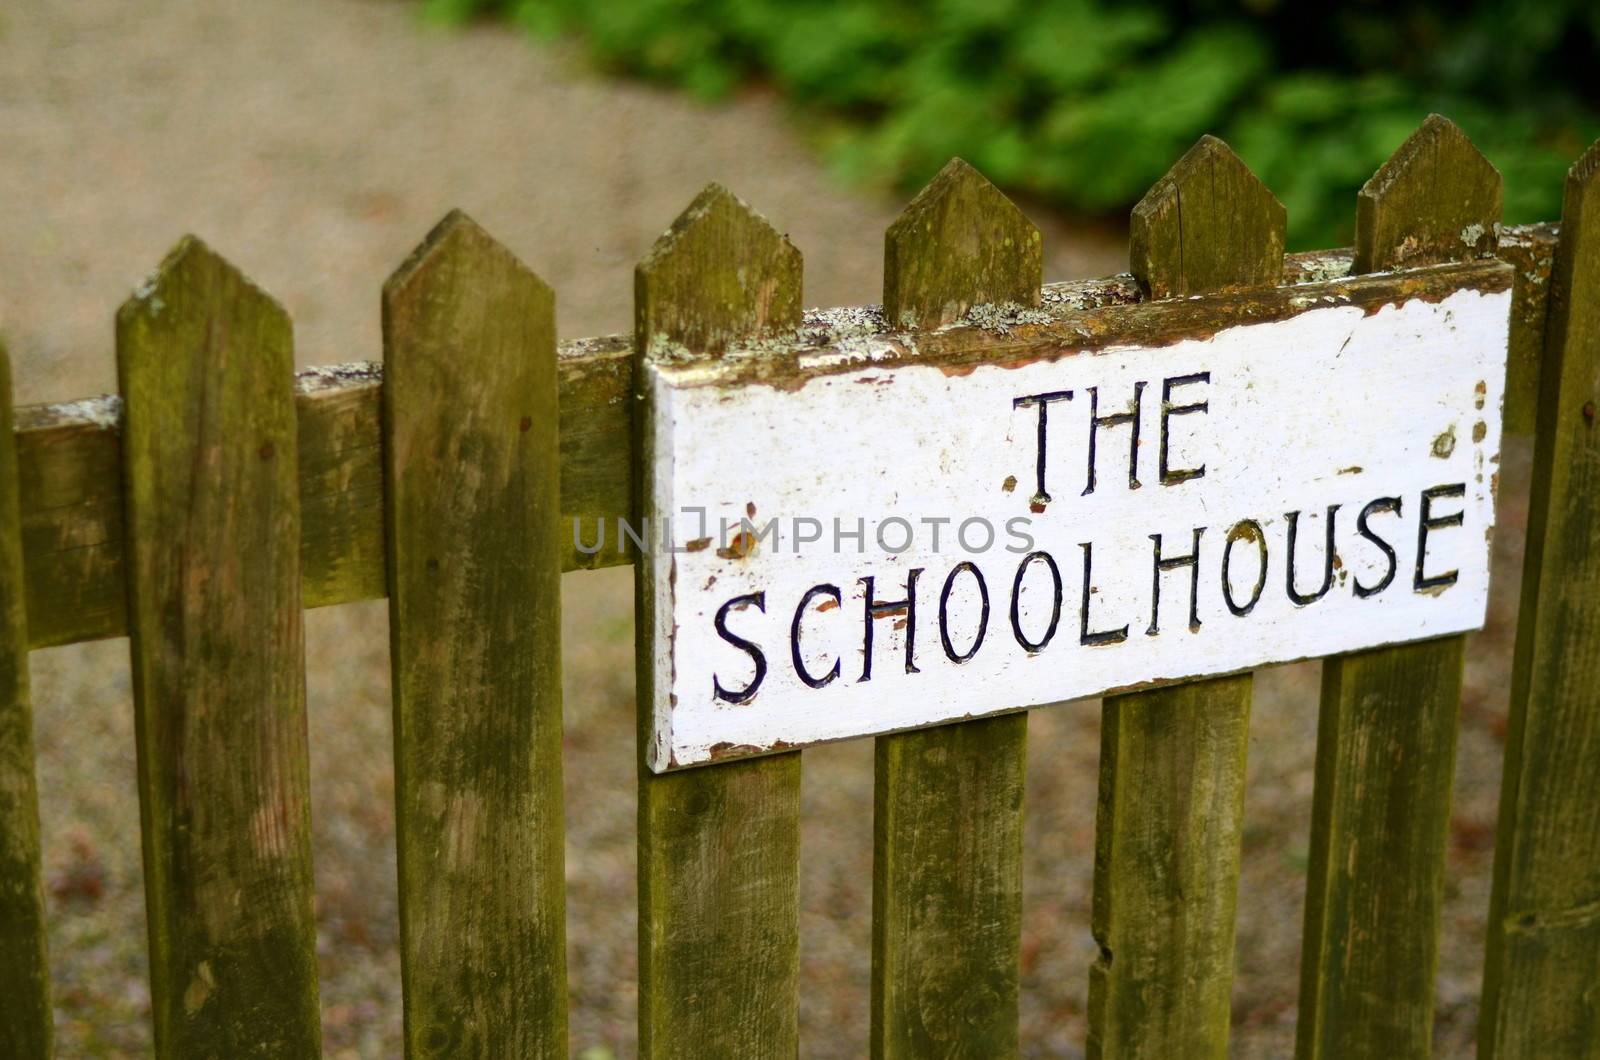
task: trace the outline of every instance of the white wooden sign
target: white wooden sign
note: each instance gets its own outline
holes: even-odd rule
[[[1477,629],[1485,617],[1510,295],[1503,271],[1483,268],[1472,285],[1408,298],[1362,292],[1361,281],[1307,287],[1269,319],[1145,346],[1073,339],[1095,329],[1039,327],[1024,354],[996,364],[942,364],[876,353],[871,342],[802,357],[777,380],[731,358],[648,364],[643,384],[654,448],[651,483],[654,668],[653,736],[646,757],[656,771],[824,741],[901,730],[1163,682]]]

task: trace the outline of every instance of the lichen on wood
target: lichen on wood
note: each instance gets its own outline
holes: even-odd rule
[[[1039,231],[1004,194],[962,159],[951,159],[888,228],[885,235],[883,314],[896,328],[932,328],[959,320],[975,306],[993,303],[1014,303],[1025,308],[1039,305],[1042,274],[1042,241]]]
[[[657,660],[671,655],[655,629],[656,593],[671,592],[671,573],[644,561],[636,577],[638,727],[639,1051],[644,1058],[719,1056],[793,1058],[798,1049],[800,753],[793,752],[662,776],[647,765]],[[800,254],[756,212],[715,184],[701,193],[637,267],[635,276],[636,352],[630,395],[645,396],[652,344],[659,338],[686,348],[697,358],[716,358],[733,342],[791,332],[802,322]],[[651,438],[648,401],[630,400],[636,420],[629,460],[635,473],[636,511],[650,512]]]
[[[121,449],[126,495],[125,549],[155,1045],[158,1057],[319,1055],[320,1031],[312,888],[296,439],[291,325],[285,310],[192,236],[184,239],[117,317],[118,371],[126,418]]]
[[[406,1044],[411,1057],[567,1057],[567,1016],[560,614],[561,549],[570,532],[560,516],[555,307],[552,289],[470,219],[458,211],[445,218],[384,287],[384,467],[394,708],[396,829]]]
[[[1302,954],[1297,1056],[1305,1060],[1361,1055],[1425,1055],[1432,1041],[1434,980],[1460,693],[1463,639],[1455,637],[1325,659]],[[1471,260],[1493,251],[1503,195],[1501,178],[1456,126],[1435,114],[1402,144],[1359,193],[1353,271],[1358,274]]]
[[[939,1055],[1001,1057],[1017,1054],[1021,902],[1022,808],[1026,756],[1027,714],[1015,714],[878,737],[876,744],[873,903],[872,1054],[881,1060]],[[889,320],[931,327],[959,320],[988,333],[1008,334],[1013,326],[1046,322],[1050,316],[1037,309],[1042,276],[1042,246],[1038,230],[982,176],[958,159],[950,162],[890,226],[886,236],[885,303]]]
[[[1498,173],[1455,123],[1434,113],[1409,137],[1363,186],[1358,196],[1354,271],[1363,274],[1494,254],[1503,202],[1503,182]]]
[[[1523,583],[1500,806],[1479,1041],[1482,1060],[1531,1056],[1595,1056],[1600,1044],[1600,869],[1600,770],[1600,719],[1595,690],[1600,674],[1592,646],[1600,614],[1600,441],[1593,412],[1600,396],[1600,150],[1599,141],[1570,169],[1565,188],[1560,242],[1549,292],[1550,304]]]
[[[127,629],[122,524],[120,399],[113,397],[16,409],[21,521],[25,548],[30,647],[43,647],[124,635]],[[310,608],[383,597],[386,592],[381,487],[381,369],[303,372],[294,397],[300,425],[304,603]],[[1020,343],[1098,343],[1127,328],[1129,339],[1197,331],[1220,322],[1214,302],[1144,303],[1131,274],[1044,286],[1037,312],[1048,313],[1053,323],[990,330],[957,324],[931,333],[896,331],[870,306],[818,311],[775,332],[793,336],[793,347],[763,336],[756,364],[792,359],[803,367],[845,366],[875,359],[914,356],[979,363],[1008,358]],[[604,336],[563,342],[559,348],[563,522],[592,547],[604,525],[604,547],[584,552],[567,540],[564,570],[590,569],[633,562],[617,533],[617,519],[631,516],[633,336]],[[1348,251],[1287,255],[1284,270],[1286,284],[1343,283],[1350,267]],[[1513,382],[1521,350],[1541,345],[1546,316],[1531,303],[1512,319]],[[1232,303],[1240,313],[1283,312],[1282,297],[1260,288]],[[1519,285],[1539,286],[1549,277],[1550,254],[1531,253]],[[1514,384],[1508,396],[1507,420],[1531,425],[1531,398]],[[1505,237],[1537,247],[1554,241],[1524,225]],[[1412,289],[1415,279],[1401,274],[1392,279],[1397,297]]]
[[[4,346],[0,344],[0,1056],[49,1058],[53,1044],[53,1017],[46,945],[46,917],[41,878],[41,842],[28,665],[28,638],[24,588],[25,574],[18,502],[20,489],[12,417],[12,390],[9,359]]]
[[[1092,928],[1100,952],[1090,971],[1088,1056],[1225,1057],[1227,1049],[1246,758],[1253,678],[1246,673],[1105,699],[1102,731]],[[1133,272],[1150,298],[1169,299],[1234,289],[1272,291],[1283,275],[1284,208],[1222,141],[1204,136],[1134,208],[1130,250]]]

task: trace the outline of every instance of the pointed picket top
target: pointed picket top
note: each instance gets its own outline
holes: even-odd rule
[[[461,209],[453,209],[434,227],[384,284],[383,293],[385,312],[404,303],[416,303],[422,296],[412,293],[424,286],[447,284],[464,292],[481,285],[488,276],[502,276],[526,286],[553,309],[554,295],[548,284]]]
[[[637,265],[635,275],[635,332],[637,345],[642,351],[654,340],[664,340],[701,354],[720,355],[732,341],[790,330],[800,324],[803,264],[800,252],[761,215],[718,183],[708,184]]]
[[[1353,272],[1358,274],[1429,265],[1494,254],[1503,202],[1503,178],[1455,123],[1434,113],[1393,153],[1359,192]]]
[[[1562,243],[1555,260],[1551,284],[1552,343],[1572,340],[1566,333],[1578,318],[1585,333],[1595,331],[1593,341],[1600,341],[1600,314],[1589,311],[1595,300],[1573,295],[1573,291],[1600,290],[1600,140],[1597,140],[1570,168],[1566,178],[1561,223]]]
[[[961,158],[952,158],[886,230],[883,297],[885,317],[896,327],[934,327],[960,320],[974,305],[1011,303],[1030,307],[1039,305],[1042,279],[1042,240],[1039,230],[1000,190]]]
[[[198,239],[186,236],[117,314],[117,366],[125,412],[121,440],[127,616],[134,694],[155,1049],[162,1056],[235,1056],[247,1047],[258,1055],[321,1055],[305,717],[298,468],[292,324],[284,308]],[[218,752],[245,747],[249,753],[230,762]]]
[[[397,859],[406,1056],[567,1056],[559,641],[560,453],[555,303],[552,289],[467,215],[453,210],[386,283],[383,294],[385,525],[394,716]],[[464,804],[498,807],[499,812],[461,815],[449,808]]]
[[[1600,381],[1600,144],[1597,140],[1567,173],[1557,252],[1549,285],[1549,319],[1545,338],[1526,553],[1528,560],[1513,679],[1489,918],[1478,1040],[1485,1058],[1578,1055],[1594,1041],[1594,984],[1600,977],[1600,953],[1595,946],[1592,919],[1553,911],[1585,910],[1594,898],[1600,839],[1593,826],[1596,785],[1593,763],[1600,722],[1586,693],[1600,676],[1591,648],[1600,570],[1593,545],[1600,494],[1593,471],[1597,439],[1592,425]]]
[[[1572,217],[1575,223],[1581,221],[1585,208],[1600,210],[1600,175],[1600,140],[1596,140],[1589,148],[1570,168],[1566,179],[1563,227],[1567,225],[1566,217]],[[1600,221],[1589,219],[1588,224],[1600,224]]]
[[[117,328],[159,328],[195,316],[197,299],[242,296],[253,311],[288,332],[291,327],[288,313],[278,301],[194,234],[187,234],[178,241],[153,272],[117,310]],[[223,307],[211,307],[217,312]]]
[[[1201,137],[1146,194],[1132,211],[1130,226],[1130,267],[1147,296],[1155,299],[1185,296],[1226,289],[1276,285],[1282,278],[1287,210],[1223,140],[1208,134]]]
[[[1592,187],[1600,178],[1600,140],[1596,140],[1588,149],[1573,165],[1569,171],[1568,179],[1579,186]]]

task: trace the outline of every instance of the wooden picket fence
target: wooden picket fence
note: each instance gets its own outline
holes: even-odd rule
[[[713,185],[665,234],[636,270],[636,335],[556,343],[552,290],[464,215],[448,216],[383,289],[384,362],[295,372],[286,311],[198,240],[185,239],[116,316],[120,397],[16,410],[0,359],[0,1057],[49,1057],[52,1022],[27,671],[29,649],[127,634],[133,663],[154,1033],[159,1057],[309,1057],[319,1053],[301,609],[387,596],[391,610],[399,886],[407,1056],[566,1056],[559,592],[561,571],[632,562],[616,547],[592,556],[573,548],[572,523],[629,516],[645,444],[633,424],[635,358],[652,335],[708,351],[757,333],[798,343],[804,329],[799,252],[740,201]],[[1452,123],[1431,117],[1360,192],[1355,251],[1284,255],[1285,210],[1220,140],[1203,138],[1133,211],[1132,276],[1041,288],[1038,232],[970,167],[953,162],[887,232],[884,302],[895,327],[938,328],[988,303],[1019,302],[1083,325],[1098,307],[1429,266],[1496,253],[1516,266],[1506,428],[1538,433],[1479,1037],[1481,1057],[1594,1057],[1600,1044],[1600,320],[1600,143],[1571,170],[1561,226],[1500,227],[1501,178]],[[1325,660],[1297,1026],[1300,1058],[1427,1056],[1465,639],[1454,637]],[[1251,676],[1245,674],[1115,697],[1105,702],[1092,912],[1099,957],[1087,971],[1091,1057],[1223,1057],[1227,1048]],[[871,1052],[878,1057],[1016,1056],[1025,712],[877,739]],[[801,752],[639,778],[639,1049],[645,1057],[796,1055]],[[1002,349],[1005,336],[974,327],[970,341]]]

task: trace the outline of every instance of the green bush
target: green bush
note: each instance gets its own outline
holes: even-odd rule
[[[1600,4],[1593,0],[1491,0],[1342,4],[1332,11],[1274,0],[1115,3],[1111,0],[703,0],[426,0],[431,15],[456,20],[490,14],[510,16],[539,34],[576,34],[603,68],[677,84],[702,97],[718,98],[754,80],[773,84],[810,117],[830,158],[849,177],[917,186],[957,153],[1004,186],[1083,211],[1124,210],[1204,131],[1225,137],[1288,206],[1293,243],[1302,247],[1349,241],[1356,189],[1430,110],[1445,113],[1460,124],[1506,176],[1508,222],[1549,219],[1558,213],[1562,174],[1600,129]]]

